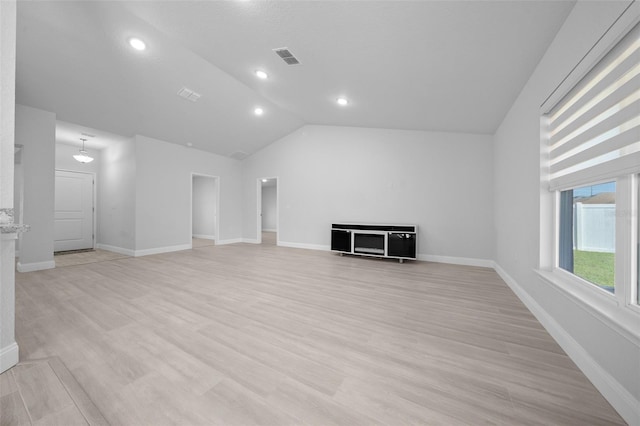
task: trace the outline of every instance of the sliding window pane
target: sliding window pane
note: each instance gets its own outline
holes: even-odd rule
[[[615,265],[615,228],[616,206],[615,198],[616,186],[614,181],[602,184],[587,186],[561,192],[560,215],[560,226],[559,267],[564,269],[610,292],[614,293]]]

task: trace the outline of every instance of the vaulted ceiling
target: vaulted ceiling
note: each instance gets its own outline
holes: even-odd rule
[[[126,136],[140,134],[225,155],[239,151],[252,153],[305,124],[322,124],[399,129],[447,131],[492,134],[500,123],[573,6],[573,1],[201,1],[119,2],[112,1],[18,2],[17,67],[17,102],[56,113],[59,120]],[[286,47],[301,61],[299,65],[287,65],[272,49]],[[183,86],[202,95],[196,103],[176,95]],[[130,37],[143,39],[148,48],[138,52],[128,45]],[[255,77],[257,68],[269,73],[266,81]],[[336,105],[339,95],[350,100],[347,106]],[[252,112],[259,105],[265,112],[259,117]]]

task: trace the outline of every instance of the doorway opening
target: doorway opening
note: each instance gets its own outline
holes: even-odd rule
[[[219,236],[218,212],[219,212],[219,177],[192,173],[191,188],[191,236],[192,248],[204,247],[214,245]]]
[[[55,173],[54,244],[54,253],[95,249],[95,173],[89,173],[56,169]]]
[[[275,177],[258,178],[257,185],[257,192],[258,196],[257,201],[258,214],[257,227],[257,241],[262,244],[269,245],[277,245],[278,237],[278,227],[279,223],[278,210],[278,179]]]

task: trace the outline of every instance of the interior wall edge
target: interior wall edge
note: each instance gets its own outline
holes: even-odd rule
[[[277,241],[278,246],[294,248],[306,249],[324,251],[330,251],[330,245],[324,245],[312,244],[292,242],[281,241]]]
[[[216,245],[223,245],[239,243],[243,242],[243,239],[241,238],[233,238],[235,239],[230,239],[220,240],[216,241]]]
[[[134,252],[134,256],[138,257],[157,254],[167,253],[172,252],[192,249],[192,245],[191,243],[185,244],[170,246],[152,248],[148,249],[136,250]]]
[[[17,271],[21,273],[38,271],[43,270],[51,269],[55,268],[55,261],[44,261],[42,262],[37,262],[27,263],[17,262]]]
[[[0,348],[0,374],[17,364],[19,360],[19,348],[17,343],[13,342],[4,348]]]
[[[261,240],[257,239],[246,238],[242,238],[241,241],[242,243],[253,244],[261,244]]]
[[[493,268],[494,262],[493,260],[487,259],[471,258],[450,256],[446,256],[423,254],[418,254],[418,260],[437,263],[456,264],[454,265],[472,266],[489,268]]]
[[[212,240],[216,240],[215,235],[201,234],[192,234],[193,238],[203,239]]]
[[[129,256],[135,256],[135,251],[130,249],[114,246],[106,244],[97,243],[95,248],[99,249],[112,252]]]

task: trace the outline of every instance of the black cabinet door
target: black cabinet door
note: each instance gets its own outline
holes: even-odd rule
[[[387,255],[393,257],[416,258],[416,235],[407,233],[388,233],[388,246]]]
[[[351,252],[351,241],[352,235],[350,231],[340,230],[332,230],[331,241],[331,250],[345,252]]]

